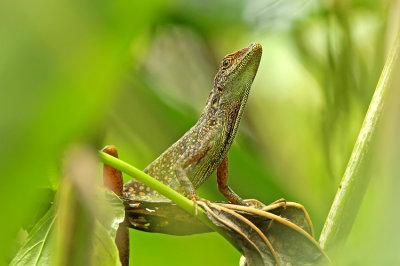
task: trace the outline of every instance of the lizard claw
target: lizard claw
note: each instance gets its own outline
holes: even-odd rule
[[[193,201],[193,202],[195,206],[195,214],[197,217],[198,211],[198,205],[197,201],[200,199],[198,195],[195,193],[187,195],[187,198],[192,201]]]
[[[285,200],[287,199],[282,198],[280,199],[279,199],[270,204],[270,205],[275,204],[282,204],[284,209],[285,208],[286,208],[287,201]]]

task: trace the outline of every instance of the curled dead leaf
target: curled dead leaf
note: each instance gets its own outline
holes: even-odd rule
[[[311,221],[304,207],[297,203],[279,200],[269,205],[265,205],[256,200],[247,200],[250,206],[245,206],[223,203],[208,203],[200,200],[197,204],[204,209],[206,214],[213,223],[222,229],[223,234],[243,255],[245,259],[241,259],[241,265],[314,265],[323,258],[330,261],[315,239]],[[209,227],[171,202],[144,202],[125,200],[126,211],[130,227],[143,231],[179,235],[198,234],[212,231]]]

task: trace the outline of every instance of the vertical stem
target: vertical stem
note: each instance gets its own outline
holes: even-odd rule
[[[384,97],[386,93],[394,66],[400,49],[400,32],[399,32],[389,54],[382,72],[374,94],[369,107],[353,150],[343,177],[327,218],[322,231],[319,241],[322,248],[330,252],[336,247],[340,247],[346,240],[349,234],[355,219],[368,183],[369,179],[368,175],[363,175],[359,168],[365,165],[365,158],[367,151],[383,109]]]

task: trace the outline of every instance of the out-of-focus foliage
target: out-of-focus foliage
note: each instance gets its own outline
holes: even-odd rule
[[[117,93],[116,87],[124,69],[131,60],[130,50],[132,41],[138,41],[155,16],[160,5],[152,3],[138,5],[131,1],[106,2],[90,1],[52,1],[42,0],[33,2],[5,1],[0,2],[0,37],[1,49],[0,72],[0,98],[3,102],[0,106],[0,138],[3,151],[0,160],[1,177],[0,182],[0,199],[1,205],[0,240],[0,263],[6,263],[11,257],[10,248],[22,223],[30,219],[38,207],[34,200],[40,196],[37,192],[37,188],[57,186],[60,175],[58,166],[62,158],[65,146],[74,141],[81,139],[97,142],[102,133],[100,129],[101,115],[105,113],[109,106],[111,97]]]
[[[56,206],[52,206],[47,212],[37,223],[29,233],[25,241],[10,264],[16,266],[33,265],[121,265],[118,254],[118,250],[114,242],[119,224],[124,221],[125,213],[122,201],[118,196],[106,189],[101,189],[97,186],[93,187],[87,184],[96,183],[97,169],[97,162],[95,153],[83,148],[69,150],[66,161],[64,178],[58,192]]]
[[[281,197],[304,204],[311,216],[318,236],[321,229],[354,143],[384,61],[387,49],[399,24],[400,5],[396,0],[312,1],[301,0],[197,1],[193,0],[149,1],[56,1],[40,0],[35,2],[6,1],[0,2],[0,100],[0,139],[3,150],[0,160],[0,197],[2,218],[0,224],[0,263],[8,263],[26,236],[22,224],[32,224],[41,198],[38,188],[58,189],[64,150],[73,141],[87,142],[98,148],[105,144],[116,144],[121,159],[143,168],[175,141],[195,123],[212,86],[214,74],[223,56],[256,41],[263,45],[263,56],[240,127],[240,131],[230,152],[230,186],[244,198],[256,198],[264,202],[272,202]],[[371,183],[345,251],[341,265],[398,264],[400,259],[397,249],[399,240],[393,236],[398,230],[395,222],[400,216],[395,205],[398,200],[398,163],[400,146],[398,138],[398,93],[392,93],[379,139],[371,153]],[[217,234],[177,237],[131,231],[131,260],[136,265],[158,265],[170,261],[176,265],[237,264],[240,254]],[[214,176],[199,191],[200,195],[211,200],[223,199],[216,187]],[[395,80],[391,89],[396,89],[400,81]]]

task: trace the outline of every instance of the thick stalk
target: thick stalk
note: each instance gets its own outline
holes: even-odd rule
[[[106,153],[100,151],[99,153],[101,161],[106,164],[127,174],[133,177],[139,181],[150,187],[166,197],[171,200],[186,211],[195,216],[195,207],[193,202],[176,191],[165,185],[157,180],[131,165],[125,162]],[[208,226],[212,228],[212,229],[221,233],[219,228],[212,223],[205,214],[202,208],[198,208],[197,218],[199,219]]]

